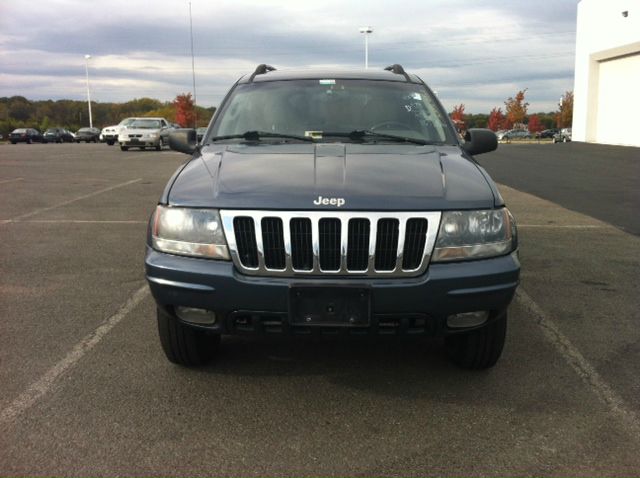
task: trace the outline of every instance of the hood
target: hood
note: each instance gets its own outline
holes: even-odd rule
[[[130,134],[128,135],[137,134],[144,134],[142,135],[151,134],[157,134],[160,132],[161,128],[123,128],[119,131],[123,134]]]
[[[397,211],[492,208],[496,202],[489,180],[475,163],[463,157],[459,148],[452,146],[439,147],[435,146],[325,143],[320,144],[258,145],[241,144],[205,146],[200,154],[187,163],[169,188],[165,202],[176,206],[251,209],[288,209],[393,210]]]

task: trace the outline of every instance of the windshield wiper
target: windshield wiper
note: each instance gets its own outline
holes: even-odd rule
[[[378,138],[401,142],[405,142],[422,145],[429,145],[438,144],[440,143],[431,142],[424,140],[410,137],[380,133],[370,130],[354,130],[350,132],[322,132],[323,137],[331,136],[340,137],[348,137],[354,140],[362,140],[368,137],[371,138]]]
[[[250,141],[258,141],[263,138],[275,138],[294,139],[309,142],[314,142],[313,138],[305,136],[291,134],[287,134],[263,131],[246,131],[245,133],[239,134],[216,136],[209,139],[210,142],[231,139],[244,139]]]

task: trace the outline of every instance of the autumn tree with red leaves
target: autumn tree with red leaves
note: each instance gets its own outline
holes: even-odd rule
[[[173,102],[176,112],[175,117],[178,124],[182,127],[194,127],[195,123],[194,105],[191,93],[177,95]]]
[[[534,114],[529,118],[528,127],[529,132],[534,133],[541,132],[544,128],[538,116]]]
[[[507,122],[513,125],[518,123],[522,124],[527,114],[527,108],[529,103],[525,101],[525,94],[527,89],[519,91],[514,97],[509,97],[504,103]]]
[[[465,113],[464,115],[465,105],[461,104],[454,107],[452,112],[450,116],[456,127],[458,131],[462,131],[466,129],[465,120]]]
[[[505,118],[504,114],[502,112],[501,108],[493,108],[490,113],[488,120],[488,128],[493,131],[497,131],[504,128],[504,124]]]

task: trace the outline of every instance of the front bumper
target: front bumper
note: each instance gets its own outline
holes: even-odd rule
[[[123,146],[134,147],[157,147],[160,143],[160,138],[125,138],[119,137],[118,140],[119,144]]]
[[[369,327],[345,327],[342,331],[363,334],[390,333],[441,336],[455,332],[446,327],[446,320],[449,315],[466,312],[489,311],[491,317],[497,317],[506,309],[513,297],[519,281],[520,264],[516,252],[506,256],[482,260],[443,264],[431,264],[423,276],[402,279],[305,277],[301,278],[250,277],[238,273],[231,262],[191,258],[161,253],[148,247],[145,262],[146,276],[152,293],[158,306],[171,313],[175,306],[193,307],[215,311],[219,318],[213,326],[200,326],[217,333],[230,334],[247,332],[256,333],[307,333],[321,329],[290,324],[288,318],[290,287],[298,285],[328,286],[332,287],[351,286],[365,287],[371,291],[371,318]]]

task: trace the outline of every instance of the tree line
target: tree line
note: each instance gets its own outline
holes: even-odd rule
[[[62,127],[72,131],[89,126],[88,106],[86,101],[68,100],[30,100],[22,96],[0,97],[0,133],[6,138],[9,133],[15,129],[23,127],[35,128],[43,132],[50,127]],[[213,107],[206,108],[198,106],[194,109],[191,93],[178,95],[172,102],[163,102],[159,100],[150,98],[141,98],[121,103],[113,103],[91,102],[93,125],[98,128],[117,124],[126,117],[149,116],[165,117],[169,122],[179,124],[184,127],[191,127],[195,125],[197,120],[197,126],[206,126],[217,108]]]
[[[454,107],[450,115],[454,123],[459,130],[471,128],[488,128],[494,131],[514,129],[526,129],[530,132],[535,133],[547,129],[571,127],[573,111],[573,91],[568,91],[563,95],[556,111],[535,113],[530,115],[528,111],[529,103],[525,100],[526,89],[517,92],[513,97],[509,97],[504,103],[505,107],[504,112],[501,107],[494,107],[489,114],[465,114],[465,105],[461,104]]]

